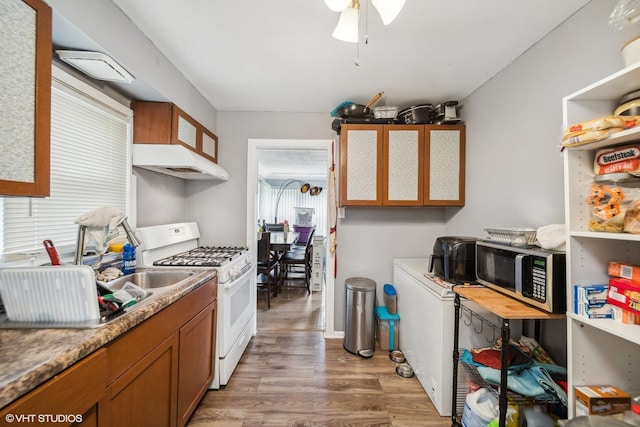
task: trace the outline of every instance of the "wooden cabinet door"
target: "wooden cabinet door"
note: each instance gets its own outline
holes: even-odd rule
[[[23,37],[5,37],[3,41],[4,46],[0,51],[0,112],[2,119],[0,130],[0,195],[29,196],[45,197],[50,195],[50,132],[51,110],[52,10],[43,0],[1,0],[0,5],[0,25],[7,35],[23,34]]]
[[[11,419],[18,425],[71,425],[75,423],[82,425],[95,425],[98,402],[105,396],[106,384],[106,351],[102,348],[83,359],[0,411],[0,419],[4,421]],[[42,417],[58,417],[52,419]]]
[[[384,161],[382,170],[383,174],[383,205],[402,206],[422,206],[423,202],[424,168],[424,125],[384,125]]]
[[[178,143],[186,146],[194,151],[198,151],[199,145],[199,141],[201,137],[201,133],[198,122],[176,106],[173,107],[172,143]]]
[[[465,200],[465,125],[426,125],[425,129],[426,147],[425,145],[424,205],[431,206],[464,206]]]
[[[208,158],[213,162],[217,163],[218,139],[216,135],[209,131],[205,127],[202,130],[202,142],[200,151],[202,155]]]
[[[343,125],[341,131],[340,168],[340,198],[342,206],[377,206],[382,205],[382,191],[383,125]]]
[[[178,333],[175,332],[152,351],[137,362],[133,367],[111,384],[107,390],[106,402],[100,407],[106,414],[104,418],[100,417],[100,425],[107,425],[115,427],[152,427],[175,426],[177,418],[176,412],[178,372],[178,350],[179,342]]]
[[[178,377],[179,381],[178,392],[178,426],[181,427],[185,425],[194,411],[207,390],[214,377],[214,363],[216,336],[216,302],[206,308],[179,330],[179,337],[180,341]]]

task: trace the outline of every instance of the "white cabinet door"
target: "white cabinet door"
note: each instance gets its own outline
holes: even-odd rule
[[[197,130],[196,126],[180,115],[178,118],[178,140],[183,143],[191,147],[195,150],[197,145]]]
[[[382,205],[381,192],[382,170],[381,166],[382,152],[382,126],[358,125],[343,126],[341,142],[341,205]]]
[[[463,206],[465,195],[464,191],[465,175],[465,127],[461,125],[430,125],[425,127],[427,140],[426,153],[427,171],[425,175],[425,185],[426,191],[424,204],[440,206]]]
[[[390,126],[384,127],[385,164],[383,180],[384,186],[384,197],[383,204],[400,206],[404,205],[411,206],[421,206],[423,202],[423,182],[422,178],[424,163],[420,161],[423,157],[424,147],[424,126]]]

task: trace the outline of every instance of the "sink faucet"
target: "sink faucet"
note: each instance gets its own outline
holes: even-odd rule
[[[84,247],[84,243],[87,226],[85,225],[79,225],[76,248],[74,264],[77,265],[82,265],[82,254]],[[127,217],[123,216],[116,226],[122,226],[126,234],[128,242],[131,246],[136,247],[140,245],[140,243],[127,221]]]

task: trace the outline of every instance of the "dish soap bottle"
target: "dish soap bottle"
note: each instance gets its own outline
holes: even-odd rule
[[[122,264],[122,268],[121,268],[123,275],[126,275],[135,273],[136,267],[136,248],[128,243],[123,246]]]

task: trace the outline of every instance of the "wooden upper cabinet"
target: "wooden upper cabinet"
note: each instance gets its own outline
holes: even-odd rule
[[[0,26],[5,34],[15,37],[3,37],[3,49],[0,49],[0,114],[2,118],[0,129],[0,195],[47,197],[50,192],[50,141],[51,95],[52,33],[52,10],[43,0],[1,0],[0,5]]]
[[[218,139],[216,135],[209,131],[205,128],[203,128],[202,139],[201,154],[204,156],[217,163],[218,143]]]
[[[424,183],[425,193],[424,204],[432,206],[465,206],[465,162],[466,140],[466,127],[462,125],[426,125],[425,130],[426,145],[425,150],[425,163],[429,165],[424,175]]]
[[[424,182],[422,178],[424,174],[425,162],[420,159],[425,159],[424,152],[425,148],[424,141],[424,125],[384,125],[383,157],[383,205],[406,206],[419,206],[423,205]]]
[[[340,150],[340,167],[341,205],[348,206],[376,206],[382,204],[382,177],[383,127],[367,125],[344,125],[342,128]]]
[[[218,137],[207,129],[196,120],[172,103],[150,102],[133,102],[132,107],[134,114],[134,124],[133,141],[137,144],[180,144],[204,156],[213,162],[217,164]]]
[[[464,206],[465,156],[465,125],[386,125],[348,124],[342,126],[341,133],[340,169],[341,193],[341,206]]]

